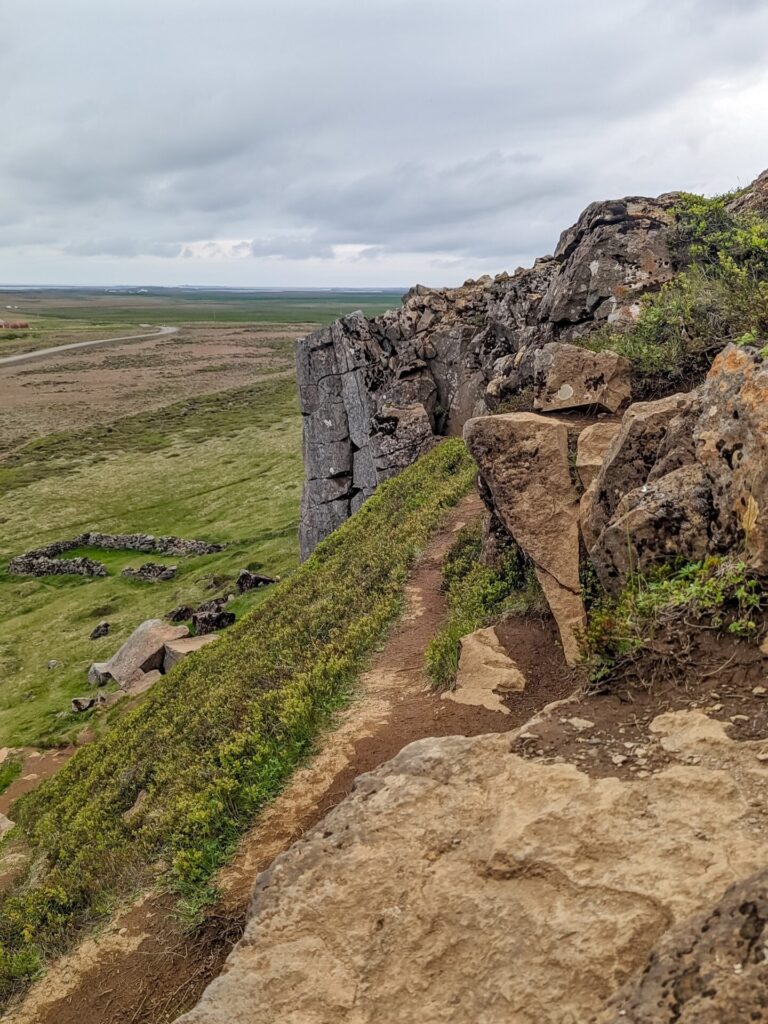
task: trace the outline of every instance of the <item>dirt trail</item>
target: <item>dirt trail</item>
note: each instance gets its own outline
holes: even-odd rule
[[[573,680],[554,641],[550,624],[510,620],[505,626],[504,641],[519,657],[523,652],[532,672],[527,690],[508,715],[443,701],[428,689],[423,673],[424,652],[447,613],[441,587],[441,564],[460,526],[477,519],[482,513],[481,501],[474,495],[461,502],[419,562],[407,587],[406,612],[360,682],[356,701],[340,715],[336,727],[323,738],[313,759],[294,774],[283,793],[263,812],[217,880],[222,897],[201,927],[192,933],[184,931],[174,914],[172,899],[152,894],[51,968],[6,1019],[15,1024],[167,1024],[194,1004],[207,983],[220,972],[224,959],[241,934],[256,874],[349,794],[355,778],[388,760],[408,743],[427,736],[504,732],[524,722],[533,711],[571,692]]]

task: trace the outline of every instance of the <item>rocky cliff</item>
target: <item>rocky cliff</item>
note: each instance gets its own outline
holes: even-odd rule
[[[641,294],[659,287],[675,273],[669,243],[676,193],[653,199],[635,197],[589,205],[575,225],[563,233],[553,256],[537,260],[533,267],[465,283],[462,287],[438,290],[417,286],[404,297],[402,307],[370,320],[356,313],[298,341],[297,368],[304,427],[305,482],[300,527],[302,556],[306,557],[318,542],[354,512],[379,483],[415,459],[441,435],[460,433],[465,421],[494,407],[499,400],[532,382],[535,352],[551,341],[568,341],[604,325],[632,320]]]

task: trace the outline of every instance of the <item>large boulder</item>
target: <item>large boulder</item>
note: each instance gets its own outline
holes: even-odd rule
[[[163,672],[167,672],[180,661],[218,639],[218,634],[214,633],[192,636],[166,642],[163,663]]]
[[[159,619],[150,619],[142,623],[108,661],[92,664],[88,674],[88,680],[93,685],[101,686],[114,679],[121,687],[127,686],[143,673],[162,668],[165,652],[165,643],[189,636],[189,630],[185,625],[176,626]]]
[[[763,869],[731,886],[722,897],[668,932],[654,949],[643,968],[610,1002],[605,1011],[598,1016],[599,1024],[722,1024],[768,1021],[768,960],[765,947],[768,936],[768,869]]]
[[[700,413],[693,429],[696,458],[710,481],[716,514],[712,517],[713,545],[725,550],[743,544],[748,561],[760,574],[768,575],[768,363],[758,351],[729,345],[716,359],[706,381],[699,390]]]
[[[504,702],[504,697],[510,693],[523,691],[526,683],[525,677],[503,646],[493,626],[477,630],[461,639],[459,664],[454,689],[443,694],[443,698],[458,703],[482,707],[508,714],[509,710]]]
[[[672,751],[668,766],[643,778],[593,777],[571,764],[540,761],[511,752],[509,735],[428,739],[409,745],[390,762],[357,780],[352,795],[259,875],[244,936],[184,1024],[229,1024],[233,1022],[354,1024],[475,1024],[586,1024],[646,962],[666,931],[718,900],[730,885],[764,867],[768,853],[768,836],[759,814],[768,772],[755,757],[765,744],[728,740],[722,726],[693,711],[656,718],[656,732]],[[764,976],[763,896],[750,909],[729,901],[729,941],[713,966],[733,993],[741,964],[757,980]],[[685,994],[698,985],[684,968],[698,957],[681,943],[681,959],[670,970]],[[644,1023],[666,1022],[667,993],[658,988],[659,1016],[638,1017]],[[757,1007],[722,1021],[747,1024]],[[721,1020],[690,1014],[684,1024]],[[619,1012],[601,1019],[601,1024],[625,1021]],[[701,746],[702,721],[714,738]]]
[[[729,345],[716,359],[705,382],[688,395],[674,395],[656,402],[631,405],[596,477],[581,500],[581,527],[585,545],[604,585],[613,591],[620,588],[632,572],[680,557],[694,561],[706,555],[742,551],[748,563],[759,574],[768,576],[768,365],[758,351]]]
[[[576,632],[584,623],[584,611],[580,593],[579,562],[579,494],[571,477],[568,447],[568,427],[557,420],[532,413],[511,413],[472,419],[465,426],[464,437],[492,499],[494,510],[512,537],[534,564],[536,574],[558,625],[566,659],[570,665],[579,660]]]
[[[534,408],[543,412],[595,407],[613,414],[629,402],[631,395],[631,364],[628,360],[611,351],[593,352],[578,346],[561,343],[551,343],[536,352],[534,363]]]

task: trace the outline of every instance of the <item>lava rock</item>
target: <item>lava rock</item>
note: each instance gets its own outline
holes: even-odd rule
[[[137,568],[126,567],[122,572],[123,577],[154,583],[169,580],[174,578],[177,572],[177,566],[167,566],[160,563],[148,562]]]
[[[92,631],[89,636],[92,641],[108,635],[110,631],[110,624],[106,621],[101,621]]]
[[[234,613],[219,609],[199,610],[193,614],[192,621],[196,635],[200,636],[217,632],[222,629],[227,628],[235,622],[236,617]]]
[[[275,583],[277,579],[244,569],[239,572],[236,584],[238,592],[242,593]]]

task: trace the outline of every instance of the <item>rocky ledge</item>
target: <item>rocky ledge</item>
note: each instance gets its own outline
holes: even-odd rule
[[[653,199],[636,197],[592,204],[562,236],[553,256],[537,260],[533,267],[465,283],[462,287],[434,290],[418,285],[405,295],[401,308],[369,320],[357,312],[297,342],[297,367],[304,426],[305,485],[301,518],[301,550],[304,557],[358,507],[379,483],[419,457],[440,435],[460,433],[466,419],[491,410],[507,395],[534,382],[537,352],[552,342],[569,342],[610,322],[627,322],[636,315],[641,294],[659,288],[674,272],[669,243],[676,194]],[[594,386],[612,405],[623,398],[609,382]]]

